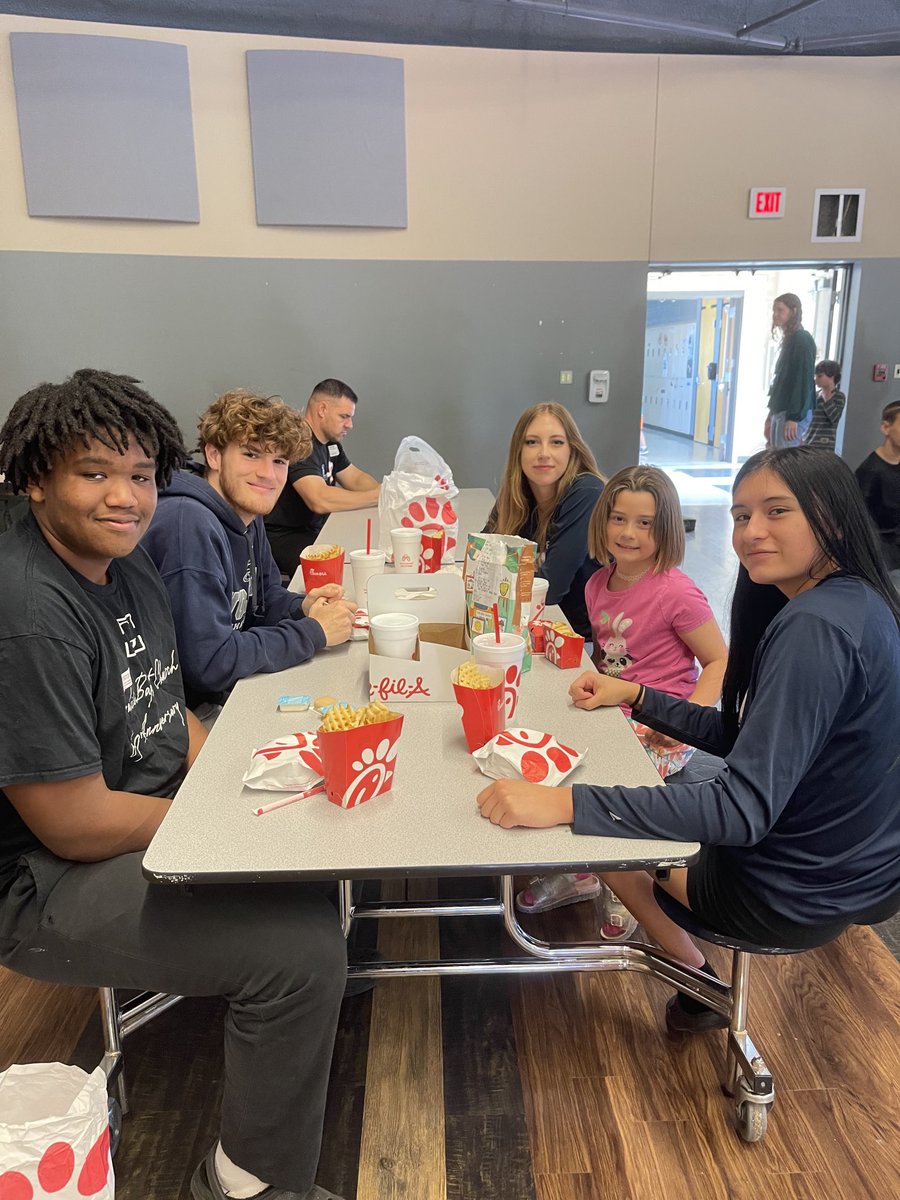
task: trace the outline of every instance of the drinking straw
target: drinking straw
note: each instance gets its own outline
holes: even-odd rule
[[[498,645],[501,643],[501,637],[498,604],[495,602],[492,607],[494,627],[495,640]]]
[[[368,518],[366,524],[366,551],[367,557],[371,552],[371,531],[372,525],[371,518]]]
[[[324,781],[300,793],[282,798],[263,806],[254,808],[250,811],[254,814],[258,816],[291,804],[295,802],[321,792],[325,791]]]

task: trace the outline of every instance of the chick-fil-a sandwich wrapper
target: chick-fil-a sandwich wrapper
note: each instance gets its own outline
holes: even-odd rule
[[[324,773],[317,734],[313,732],[300,732],[275,739],[252,752],[250,765],[243,777],[244,786],[264,790],[301,791],[323,780]]]
[[[504,730],[472,754],[482,773],[491,778],[522,778],[529,782],[557,786],[582,762],[586,754],[565,745],[548,733],[521,728],[510,728]]]

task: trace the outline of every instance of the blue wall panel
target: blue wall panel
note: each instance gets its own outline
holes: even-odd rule
[[[401,58],[313,51],[263,50],[246,52],[258,224],[406,228],[407,219],[404,77]]]
[[[10,39],[28,210],[30,216],[85,217],[199,222],[199,209],[186,46],[133,39],[57,33],[12,33]]]

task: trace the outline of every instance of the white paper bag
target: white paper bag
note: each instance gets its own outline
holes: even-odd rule
[[[379,548],[385,550],[388,562],[392,560],[391,528],[443,528],[445,532],[443,562],[452,563],[455,559],[454,551],[459,537],[459,523],[452,501],[458,494],[450,467],[430,445],[420,438],[410,436],[403,439],[396,454],[394,468],[383,480],[379,500]]]
[[[13,1065],[0,1074],[0,1180],[11,1195],[34,1196],[51,1195],[57,1200],[113,1200],[115,1188],[109,1147],[108,1102],[105,1072],[99,1067],[90,1075],[79,1068],[58,1063]]]

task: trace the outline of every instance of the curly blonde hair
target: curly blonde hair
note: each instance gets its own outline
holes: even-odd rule
[[[312,435],[309,425],[299,413],[276,396],[262,396],[246,389],[234,389],[218,397],[200,417],[198,424],[201,452],[207,444],[222,452],[231,442],[242,446],[251,445],[265,452],[281,455],[291,462],[296,462],[308,457],[312,449]]]
[[[608,481],[592,514],[588,532],[588,546],[590,555],[605,566],[612,558],[607,541],[607,526],[618,497],[624,491],[649,493],[654,499],[656,510],[652,526],[652,535],[656,545],[656,556],[653,568],[653,573],[661,573],[679,565],[683,559],[685,551],[684,523],[677,491],[669,476],[659,469],[651,466],[636,466],[620,470]]]
[[[578,476],[589,473],[603,480],[593,453],[583,438],[571,414],[561,404],[550,402],[535,405],[525,411],[519,419],[512,434],[506,466],[496,501],[494,518],[486,531],[518,535],[527,522],[535,502],[531,487],[522,470],[521,455],[528,428],[537,417],[548,414],[561,424],[570,447],[570,456],[566,470],[556,485],[556,491],[551,503],[541,507],[535,537],[539,552],[546,551],[550,528],[555,511],[563,496]]]

